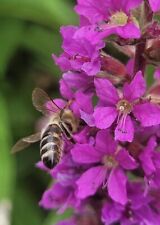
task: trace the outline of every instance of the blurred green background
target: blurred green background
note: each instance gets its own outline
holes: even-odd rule
[[[0,225],[49,225],[54,224],[61,216],[57,217],[54,212],[50,212],[40,208],[38,204],[42,194],[49,184],[50,178],[47,174],[35,168],[35,164],[39,159],[39,145],[35,144],[27,150],[23,151],[16,155],[10,155],[11,146],[20,138],[33,133],[42,115],[36,111],[32,105],[31,94],[34,87],[38,86],[44,89],[52,96],[58,96],[58,80],[61,73],[55,65],[51,57],[51,53],[59,54],[61,51],[61,38],[59,32],[60,25],[77,24],[77,19],[73,9],[75,2],[74,0],[0,0]],[[8,213],[11,209],[10,217]]]

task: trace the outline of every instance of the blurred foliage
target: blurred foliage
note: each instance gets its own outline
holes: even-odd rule
[[[53,96],[58,96],[58,80],[60,72],[54,63],[51,57],[51,53],[59,54],[60,51],[61,39],[59,32],[60,25],[77,24],[77,19],[73,10],[74,0],[69,0],[0,0],[0,28],[1,32],[0,39],[0,141],[1,145],[0,160],[0,201],[8,198],[12,203],[12,209],[11,224],[16,225],[49,225],[53,224],[61,218],[61,216],[57,217],[54,212],[48,212],[37,206],[43,192],[49,183],[50,177],[33,166],[39,159],[39,145],[35,144],[27,150],[20,153],[15,156],[10,154],[11,147],[17,140],[34,132],[41,116],[32,106],[31,94],[34,87],[39,86],[44,89]],[[70,213],[67,212],[63,217],[67,217]]]

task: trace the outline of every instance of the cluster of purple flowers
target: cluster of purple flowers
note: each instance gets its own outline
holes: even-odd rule
[[[78,0],[75,10],[80,15],[80,25],[61,27],[63,53],[58,57],[53,54],[53,59],[63,72],[60,82],[60,94],[67,101],[72,100],[71,109],[80,122],[78,132],[73,135],[75,143],[65,140],[64,154],[59,164],[52,170],[48,170],[39,162],[38,166],[48,172],[55,181],[42,197],[39,205],[47,209],[56,209],[61,214],[68,208],[74,208],[73,218],[58,223],[58,225],[108,225],[112,224],[131,225],[160,225],[160,150],[159,146],[160,140],[160,66],[160,55],[155,43],[159,43],[160,27],[154,16],[160,9],[160,0]],[[147,67],[150,63],[155,69],[153,85],[147,85]],[[122,55],[121,60],[125,56],[123,63],[111,54],[116,51]]]

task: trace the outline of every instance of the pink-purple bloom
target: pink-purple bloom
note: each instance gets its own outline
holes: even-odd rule
[[[84,36],[80,38],[75,38],[74,36],[76,32],[78,29],[77,27],[69,26],[67,27],[62,27],[61,29],[61,33],[63,37],[63,43],[62,47],[64,51],[65,52],[61,54],[59,58],[57,58],[54,54],[53,57],[57,65],[59,65],[62,70],[65,71],[71,70],[76,71],[82,71],[86,73],[87,75],[92,76],[97,74],[100,70],[101,65],[100,60],[100,56],[99,51],[104,47],[104,43],[102,41],[100,42],[96,45],[94,45]]]
[[[131,0],[117,0],[119,1],[113,0],[102,0],[98,2],[95,0],[78,0],[78,3],[75,9],[78,14],[84,17],[88,20],[90,24],[95,26],[97,30],[102,34],[99,35],[103,38],[104,38],[112,34],[116,34],[124,38],[139,38],[140,36],[140,31],[139,26],[135,18],[132,17],[131,10],[132,10],[139,6],[142,1],[140,0],[133,1]]]
[[[152,203],[152,199],[150,196],[146,196],[144,195],[143,184],[139,182],[135,183],[128,184],[128,193],[129,199],[128,203],[124,206],[120,204],[113,202],[107,202],[104,206],[102,210],[102,221],[103,221],[105,225],[110,225],[115,223],[118,222],[123,225],[143,224],[148,225],[153,224],[158,225],[160,217],[153,211],[151,203]]]
[[[55,103],[62,109],[68,104],[68,108],[72,111],[78,122],[78,129],[76,133],[72,133],[72,139],[68,140],[62,132],[61,136],[63,144],[62,157],[57,165],[51,170],[47,169],[41,161],[36,166],[48,173],[54,181],[50,187],[44,193],[39,204],[43,208],[56,210],[59,214],[70,208],[74,209],[71,218],[61,221],[56,225],[111,225],[115,224],[126,225],[160,225],[160,99],[160,70],[159,65],[160,59],[159,50],[157,46],[159,34],[159,22],[154,20],[154,12],[160,11],[160,0],[154,0],[78,0],[75,9],[80,19],[80,26],[62,26],[60,31],[63,39],[62,49],[63,53],[58,57],[53,54],[53,58],[63,73],[59,83],[60,94],[63,99],[54,99]],[[53,110],[53,102],[46,103],[46,108],[50,110],[50,115],[58,112]],[[119,57],[119,52],[125,54],[127,58]],[[154,73],[147,67],[151,64],[154,69]]]
[[[146,84],[141,72],[138,72],[135,76],[133,80],[128,84],[124,84],[122,94],[119,94],[115,88],[110,81],[97,78],[95,80],[95,86],[97,95],[99,98],[99,105],[95,109],[93,116],[95,120],[95,124],[98,128],[103,129],[110,127],[116,119],[115,138],[116,140],[132,142],[134,135],[134,125],[132,121],[131,112],[138,121],[140,121],[142,126],[146,127],[155,125],[160,124],[160,116],[159,118],[160,111],[160,107],[148,101],[144,101],[140,99],[145,95]]]
[[[158,0],[149,0],[149,2],[150,6],[154,13],[155,12],[156,12],[160,10],[160,1]]]
[[[77,196],[78,198],[83,199],[91,195],[95,194],[95,193],[99,187],[107,186],[109,196],[116,201],[122,203],[120,204],[125,204],[127,201],[126,186],[127,178],[123,170],[132,170],[136,168],[137,164],[135,160],[129,154],[124,148],[118,148],[117,144],[112,138],[108,131],[109,130],[103,130],[98,132],[95,141],[95,146],[88,144],[76,144],[72,150],[72,156],[74,161],[79,163],[86,164],[96,164],[96,166],[94,165],[84,172],[80,178],[76,182],[78,187]]]

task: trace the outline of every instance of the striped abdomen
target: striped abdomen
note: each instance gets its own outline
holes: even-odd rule
[[[59,162],[62,154],[62,142],[61,138],[62,132],[60,128],[57,124],[50,124],[45,130],[42,135],[42,137],[40,143],[40,152],[41,158],[45,166],[51,169]]]

